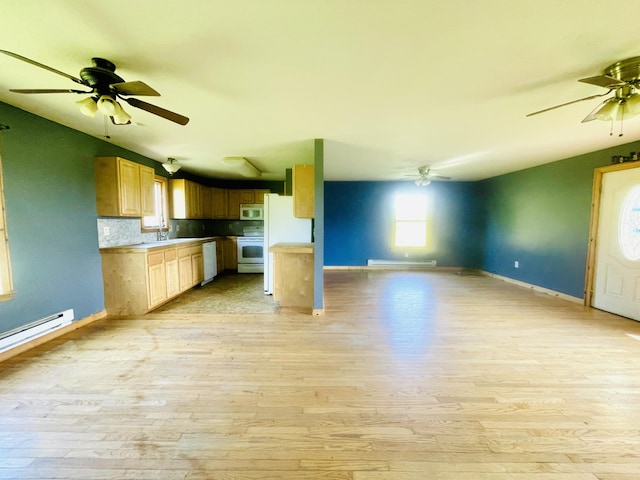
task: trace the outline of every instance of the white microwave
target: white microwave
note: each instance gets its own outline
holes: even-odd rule
[[[240,220],[264,220],[264,204],[240,204]]]

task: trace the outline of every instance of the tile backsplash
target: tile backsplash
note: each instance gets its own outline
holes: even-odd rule
[[[97,222],[99,248],[135,244],[146,242],[153,242],[158,240],[157,232],[147,233],[141,233],[141,220],[136,218],[98,217]],[[213,220],[172,220],[169,223],[168,238],[192,238],[210,236],[241,236],[243,227],[247,226],[262,225],[262,221]]]

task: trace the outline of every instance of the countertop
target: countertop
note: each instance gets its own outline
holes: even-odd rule
[[[293,243],[281,242],[273,245],[269,248],[269,252],[276,253],[304,254],[313,253],[314,251],[314,243]]]
[[[212,241],[225,239],[227,236],[215,236],[211,237],[187,238],[170,239],[161,241],[140,243],[127,245],[107,247],[99,249],[101,253],[126,253],[147,252],[174,247],[196,245]]]

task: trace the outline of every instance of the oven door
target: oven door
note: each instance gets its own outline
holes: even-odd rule
[[[243,264],[257,264],[264,265],[264,239],[261,237],[238,237],[238,267]]]

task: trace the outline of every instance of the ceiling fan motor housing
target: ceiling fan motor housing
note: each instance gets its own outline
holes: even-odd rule
[[[83,68],[80,72],[80,77],[87,85],[91,87],[98,96],[107,95],[113,96],[114,94],[110,86],[113,84],[125,82],[122,78],[115,73],[115,64],[105,59],[94,57],[92,60],[94,66]]]

